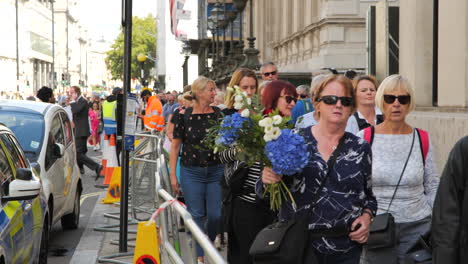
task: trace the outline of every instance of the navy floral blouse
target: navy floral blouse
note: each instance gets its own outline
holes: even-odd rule
[[[310,230],[318,229],[349,230],[354,220],[362,215],[363,209],[368,209],[375,215],[377,208],[377,203],[371,188],[371,170],[372,157],[370,145],[362,139],[346,131],[342,147],[333,153],[337,158],[329,176],[320,192],[320,197],[313,209],[309,226]],[[296,215],[305,215],[310,207],[311,200],[330,169],[317,148],[317,142],[313,135],[310,126],[298,131],[304,138],[309,150],[312,154],[309,163],[300,174],[283,178],[291,191],[297,206],[295,210],[289,202],[283,202],[279,215],[279,219],[289,219]],[[339,237],[329,238],[324,237],[311,241],[313,247],[320,252],[326,254],[333,254],[346,252],[360,244],[350,240],[347,235]]]

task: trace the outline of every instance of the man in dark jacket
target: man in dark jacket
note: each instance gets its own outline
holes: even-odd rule
[[[441,177],[440,184],[434,204],[432,223],[433,263],[438,264],[446,263],[455,264],[468,263],[468,192],[465,187],[468,183],[468,135],[457,142],[451,152]]]
[[[92,170],[96,172],[98,177],[103,167],[97,163],[90,158],[86,155],[87,151],[87,140],[90,135],[90,130],[88,118],[88,114],[89,108],[87,100],[82,96],[80,88],[76,86],[72,86],[70,89],[70,96],[72,100],[70,104],[73,115],[73,119],[75,130],[75,137],[77,157],[77,162],[80,169],[81,174],[84,174],[84,169],[83,165],[85,165]]]

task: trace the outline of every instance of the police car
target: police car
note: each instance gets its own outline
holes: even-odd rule
[[[13,131],[30,162],[36,162],[40,165],[39,174],[48,203],[48,208],[51,219],[50,224],[51,226],[60,220],[63,229],[75,229],[79,227],[80,209],[80,199],[82,188],[81,177],[77,163],[75,143],[71,121],[64,108],[56,104],[19,100],[0,100],[0,121]]]
[[[21,263],[47,263],[48,237],[49,219],[46,200],[37,172],[40,169],[38,164],[30,164],[26,158],[20,145],[11,130],[0,124],[0,236],[0,264]]]

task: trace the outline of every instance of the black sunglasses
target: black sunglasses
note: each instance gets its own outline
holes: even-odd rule
[[[325,104],[330,105],[334,105],[340,100],[342,105],[346,107],[353,105],[353,98],[351,97],[344,97],[346,96],[340,97],[332,95],[325,95],[327,96],[323,96],[316,100],[319,102],[323,101]]]
[[[307,96],[306,94],[300,94],[300,96],[299,94],[300,98],[304,99],[308,97]]]
[[[266,77],[267,77],[271,75],[276,75],[277,73],[277,71],[273,71],[271,72],[266,72],[262,74]]]
[[[293,101],[296,103],[298,99],[292,96],[279,96],[285,98],[285,99],[287,103],[288,104],[289,104]]]
[[[393,104],[397,98],[398,100],[398,102],[403,105],[409,104],[411,100],[411,96],[409,95],[402,95],[398,96],[392,95],[386,95],[385,93],[384,98],[384,102],[388,104]]]

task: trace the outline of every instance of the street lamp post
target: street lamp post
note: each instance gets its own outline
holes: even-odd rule
[[[19,31],[18,12],[18,0],[15,1],[16,19],[16,78],[17,92],[19,93],[19,53]]]
[[[52,75],[51,88],[54,89],[55,89],[56,74],[55,73],[55,33],[55,27],[54,22],[55,24],[54,8],[54,4],[55,0],[50,0],[51,6],[52,24],[52,72],[51,77]]]
[[[188,61],[191,53],[191,49],[189,44],[188,42],[184,42],[183,45],[181,54],[184,55],[184,62],[182,66],[183,70],[183,84],[184,88],[187,84],[188,86]]]
[[[249,47],[244,50],[245,57],[246,56],[244,61],[241,65],[241,67],[249,68],[251,69],[258,70],[260,66],[260,63],[258,57],[259,52],[255,47],[255,42],[256,38],[254,37],[253,28],[253,0],[250,0],[250,32],[250,36],[247,38]]]
[[[143,54],[138,54],[137,57],[137,61],[139,61],[141,65],[141,83],[143,87],[147,86],[145,84],[145,77],[144,68],[144,64],[147,58],[147,56]]]

